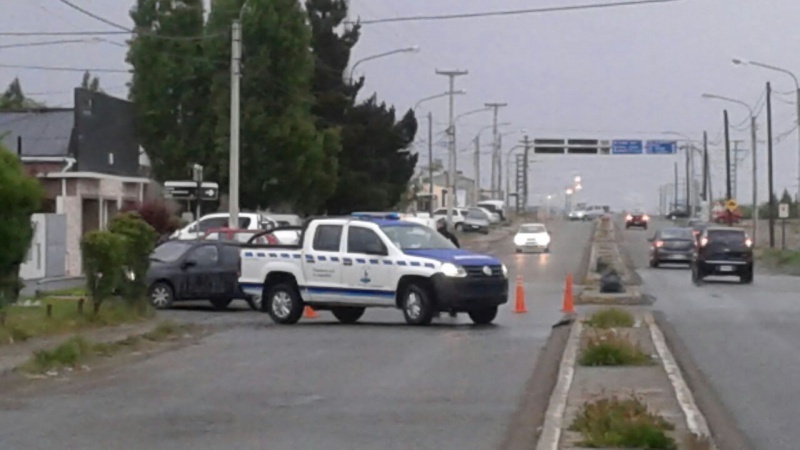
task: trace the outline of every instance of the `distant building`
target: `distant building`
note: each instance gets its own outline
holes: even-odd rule
[[[89,231],[105,228],[110,218],[126,205],[138,203],[143,199],[149,182],[146,156],[142,155],[136,134],[133,103],[101,93],[79,88],[74,93],[75,108],[46,108],[30,110],[0,112],[0,136],[5,147],[19,156],[29,174],[40,179],[46,192],[41,213],[63,216],[63,239],[58,230],[47,229],[47,233],[40,233],[43,239],[63,240],[65,248],[63,276],[76,276],[82,273],[80,249],[80,238]],[[39,245],[47,249],[47,257],[54,257],[47,242],[34,242],[32,249]],[[57,266],[48,264],[54,271],[42,277],[58,276]],[[46,222],[56,224],[61,223],[54,219]]]

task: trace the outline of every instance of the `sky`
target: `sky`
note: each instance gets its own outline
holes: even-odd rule
[[[503,138],[503,155],[526,134],[532,138],[635,139],[680,139],[663,133],[670,130],[700,141],[704,130],[709,134],[714,193],[724,193],[723,108],[728,108],[732,125],[730,136],[749,149],[748,110],[742,105],[700,98],[703,92],[734,98],[752,106],[759,115],[758,182],[760,200],[767,198],[766,109],[763,102],[766,81],[773,85],[773,126],[775,191],[798,190],[798,151],[794,82],[788,74],[731,63],[732,57],[778,66],[800,74],[800,53],[791,54],[800,38],[800,28],[796,25],[800,4],[795,0],[680,0],[670,3],[605,9],[469,19],[366,24],[350,63],[380,53],[416,45],[418,53],[401,53],[360,63],[354,72],[367,80],[361,96],[375,94],[402,113],[423,98],[447,91],[447,78],[436,74],[436,69],[463,69],[470,73],[456,79],[456,88],[468,92],[455,98],[455,115],[482,108],[485,102],[509,103],[500,110]],[[673,181],[674,162],[683,170],[684,155],[535,156],[530,159],[530,203],[540,203],[549,195],[563,203],[565,188],[576,174],[583,179],[579,200],[621,208],[641,207],[655,210],[660,187]],[[72,106],[72,88],[80,83],[83,69],[126,70],[124,38],[114,36],[102,41],[3,49],[4,45],[51,40],[55,38],[0,36],[0,87],[19,76],[26,94],[51,106]],[[351,15],[364,20],[393,17],[475,12],[600,3],[595,0],[351,0]],[[0,31],[51,31],[114,30],[56,0],[3,0]],[[458,169],[473,176],[472,140],[481,129],[491,124],[491,114],[483,111],[458,120]],[[442,141],[449,113],[446,97],[422,104],[416,111],[420,119],[417,147],[426,161],[427,125],[422,116],[432,112],[436,141]],[[134,0],[72,0],[75,4],[116,23],[131,25],[128,12]],[[737,186],[739,204],[752,203],[751,153],[743,155]],[[108,94],[126,97],[128,73],[96,73]],[[488,166],[491,129],[481,133],[482,161]],[[436,145],[434,158],[447,160],[446,148]],[[482,187],[489,187],[488,170],[482,169]],[[41,67],[71,68],[75,71],[45,70]],[[8,68],[1,65],[36,66],[40,68]]]

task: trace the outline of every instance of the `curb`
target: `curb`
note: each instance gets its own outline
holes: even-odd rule
[[[675,359],[668,347],[664,336],[659,328],[650,312],[645,312],[644,317],[650,331],[651,336],[654,345],[673,388],[675,394],[686,419],[688,428],[690,432],[701,437],[711,438],[711,434],[705,417],[698,407]]]
[[[536,445],[536,450],[558,450],[567,402],[573,378],[582,328],[582,322],[576,318],[573,322],[558,374],[558,380],[551,396],[541,434]]]

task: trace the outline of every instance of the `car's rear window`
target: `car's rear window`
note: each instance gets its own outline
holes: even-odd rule
[[[740,230],[708,230],[708,236],[709,240],[713,242],[721,242],[730,244],[733,243],[742,243],[746,239],[746,235],[744,231]]]
[[[665,229],[660,232],[662,239],[692,239],[692,234],[691,230],[687,229],[679,228],[673,228],[669,229]]]

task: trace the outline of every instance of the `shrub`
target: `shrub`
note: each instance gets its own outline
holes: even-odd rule
[[[125,261],[127,242],[124,236],[106,231],[92,231],[83,236],[81,244],[84,271],[86,278],[88,292],[92,300],[95,312],[99,310],[101,304],[107,298],[119,287]]]
[[[646,405],[641,401],[635,398],[624,399],[612,398],[606,398],[591,402],[583,405],[569,429],[581,433],[583,440],[578,446],[597,448],[643,448],[655,450],[673,450],[677,448],[676,442],[665,433],[674,429],[673,425],[668,422],[662,417],[649,411]]]
[[[158,235],[172,233],[180,227],[180,219],[175,215],[166,201],[158,199],[152,199],[135,206],[123,209],[123,212],[135,212],[148,224],[153,228]]]
[[[596,328],[623,328],[632,327],[634,324],[634,316],[629,312],[619,308],[607,308],[595,312],[585,323],[590,326]]]
[[[157,237],[156,231],[135,212],[126,212],[115,217],[109,225],[109,232],[125,237],[125,244],[123,265],[132,272],[133,278],[122,277],[123,294],[130,301],[137,301],[144,297],[147,287],[145,279],[149,266],[149,257],[154,248]]]
[[[39,182],[25,173],[22,165],[16,156],[0,144],[0,211],[2,211],[2,220],[0,220],[0,243],[2,243],[2,252],[0,252],[0,307],[15,301],[21,288],[18,276],[19,268],[29,250],[33,232],[31,224],[31,217],[39,208],[43,195],[43,190]]]
[[[640,348],[627,340],[612,333],[605,333],[589,339],[588,343],[581,353],[579,363],[584,366],[613,366],[636,365],[645,365],[653,363],[651,357],[640,350]]]

